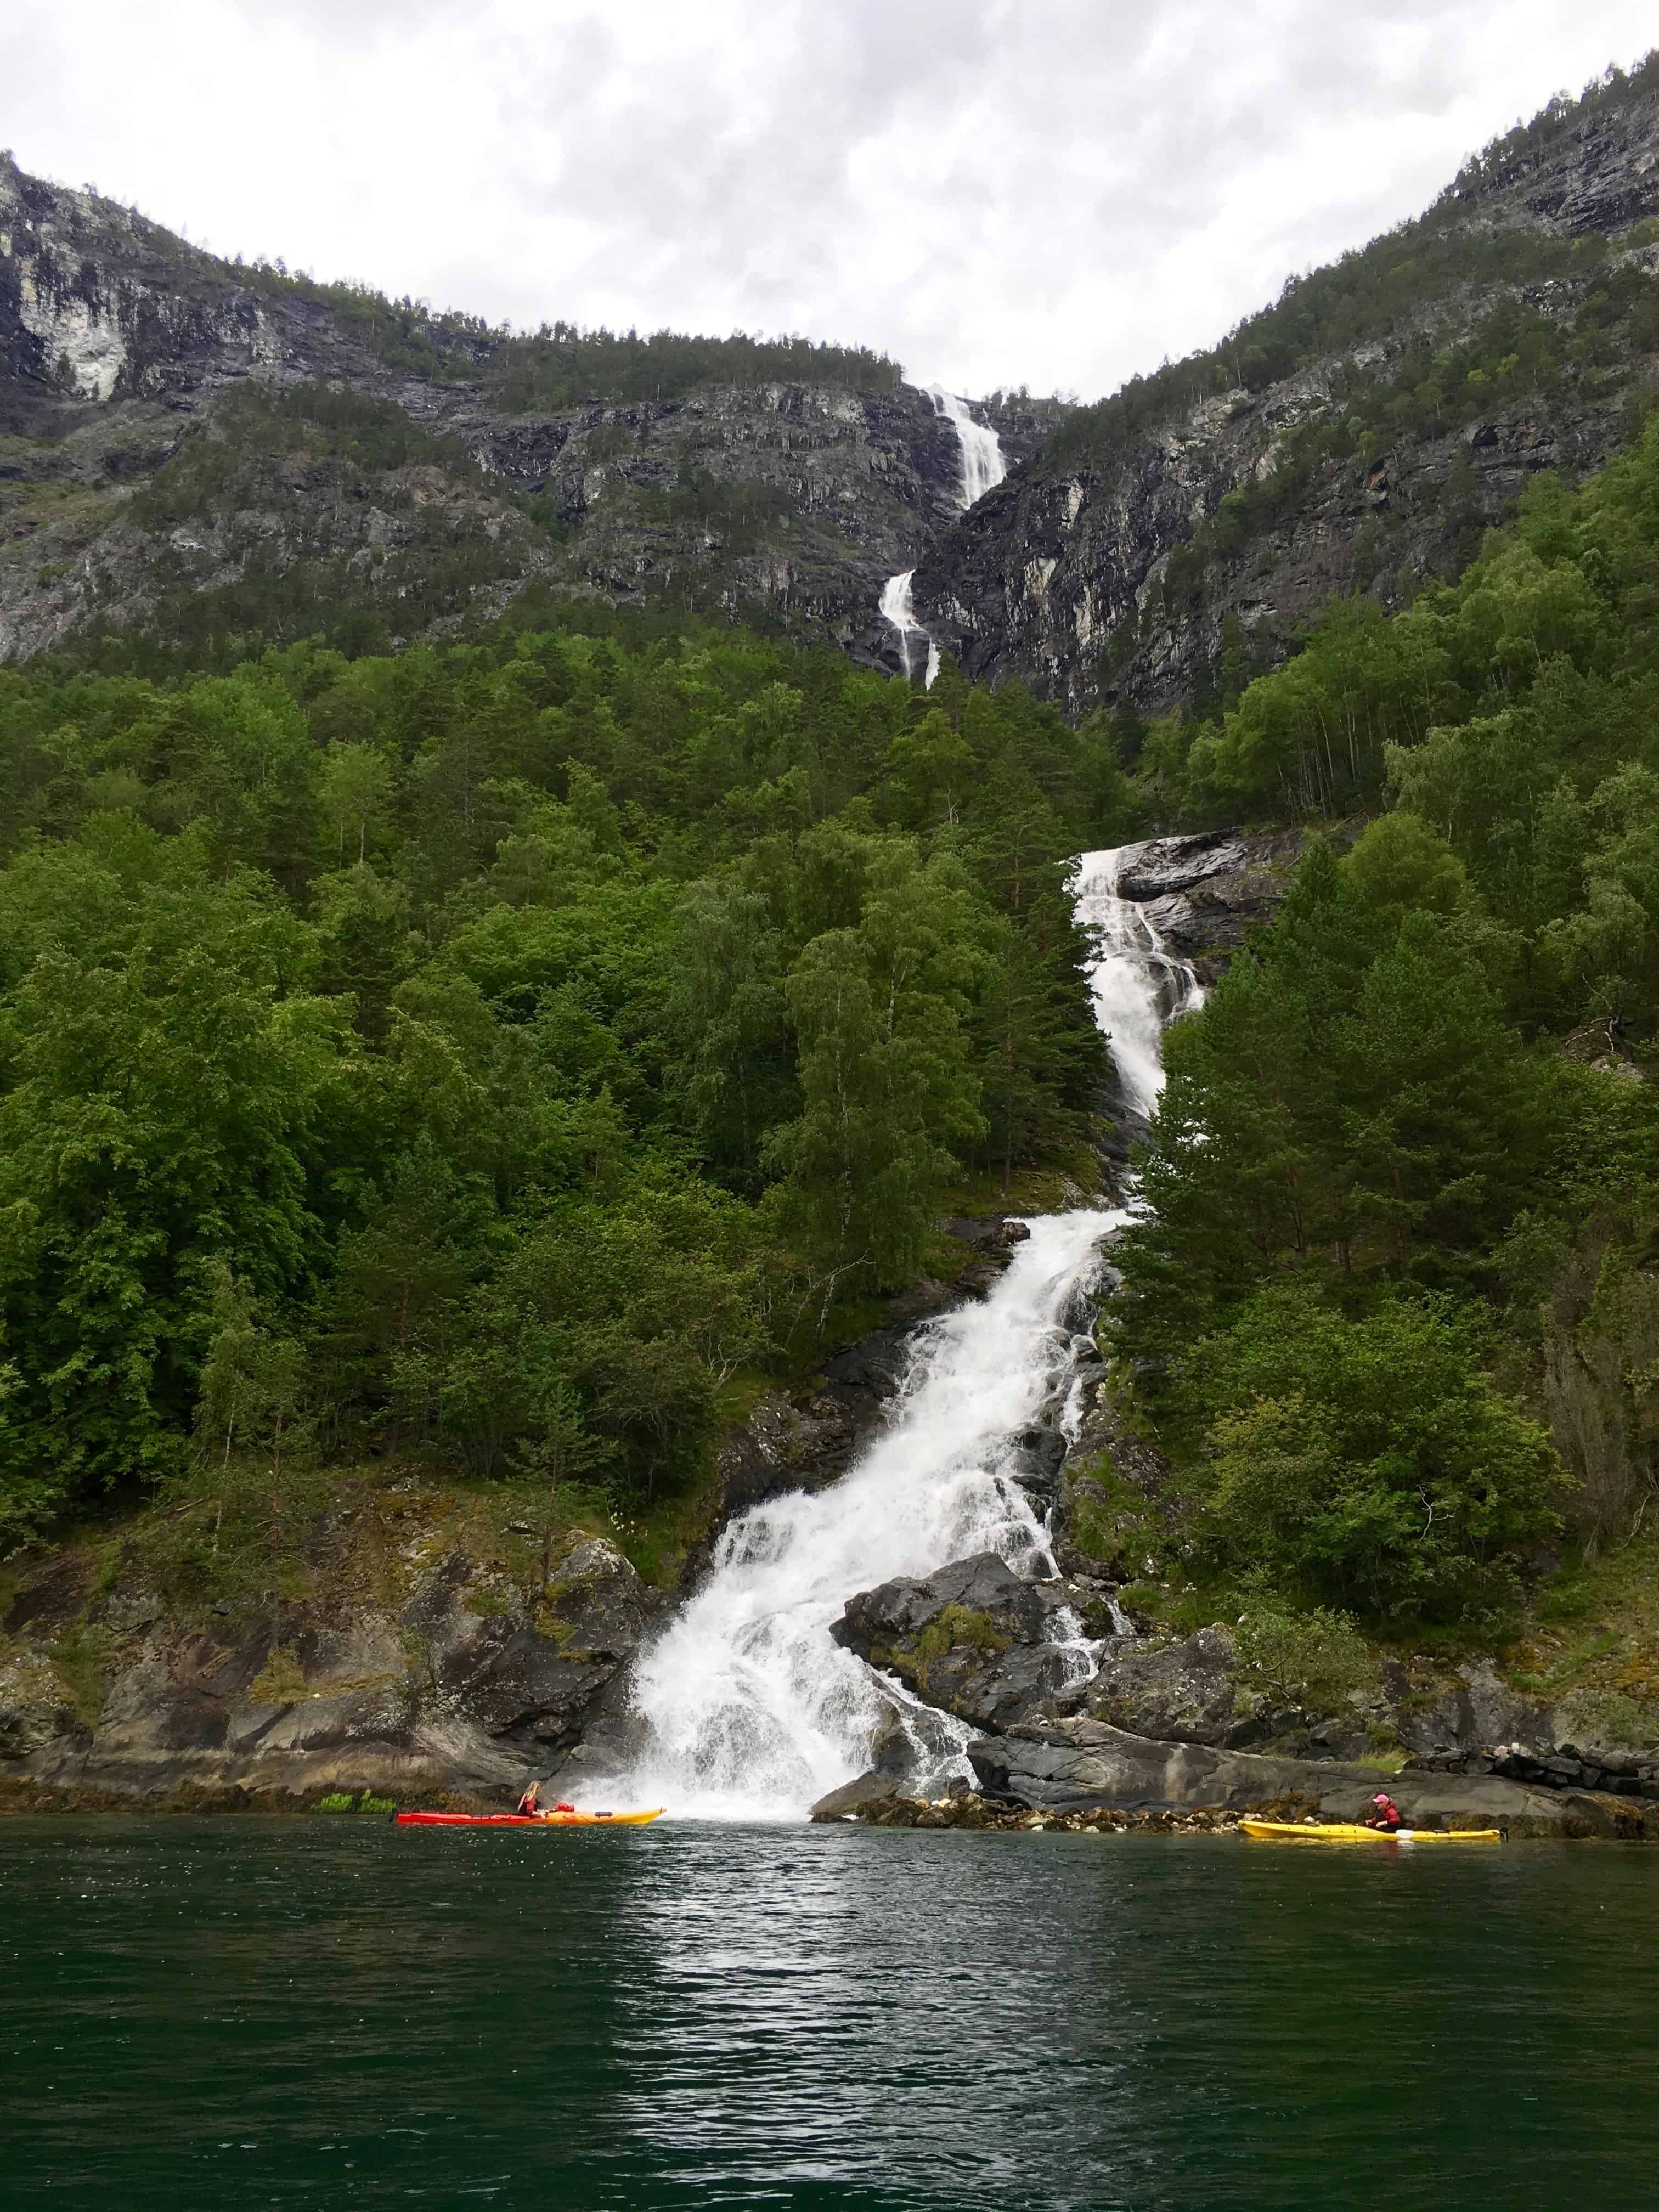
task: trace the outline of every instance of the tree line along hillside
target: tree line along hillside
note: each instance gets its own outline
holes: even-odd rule
[[[1124,1239],[1115,1336],[1135,1399],[1182,1471],[1188,1553],[1234,1573],[1268,1571],[1302,1599],[1398,1621],[1497,1618],[1566,1534],[1590,1551],[1626,1541],[1659,1487],[1659,413],[1629,451],[1574,494],[1545,477],[1456,584],[1431,588],[1390,619],[1368,599],[1334,603],[1291,664],[1253,683],[1219,719],[1117,728],[1131,764],[1129,805],[1159,823],[1371,818],[1351,847],[1314,836],[1278,916],[1168,1043],[1169,1085],[1141,1166],[1149,1210]],[[1659,1676],[1644,1689],[1659,1728]]]
[[[1021,1170],[1079,1162],[1100,1062],[1062,878],[1068,854],[1109,833],[1123,782],[1102,746],[1021,693],[974,690],[947,672],[932,695],[733,630],[635,640],[503,626],[481,641],[348,658],[312,641],[257,652],[227,672],[167,677],[58,662],[0,672],[0,1498],[10,1540],[77,1501],[151,1490],[216,1552],[239,1468],[260,1527],[284,1525],[286,1487],[365,1449],[422,1454],[457,1472],[582,1484],[622,1504],[669,1493],[700,1466],[724,1382],[788,1361],[863,1299],[910,1280],[933,1250],[936,1218],[972,1176],[1005,1190]]]
[[[623,402],[671,399],[712,384],[753,385],[775,381],[835,384],[861,391],[891,391],[902,380],[900,365],[882,353],[792,335],[768,337],[739,331],[721,337],[661,330],[647,333],[586,328],[561,318],[524,333],[459,310],[434,313],[425,301],[393,298],[350,280],[324,282],[266,260],[219,264],[240,283],[273,301],[292,298],[324,308],[383,367],[438,382],[479,382],[485,402],[508,412],[561,411],[599,397]]]

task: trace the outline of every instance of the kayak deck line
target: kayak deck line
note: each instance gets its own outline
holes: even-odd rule
[[[633,1811],[547,1812],[532,1815],[511,1814],[474,1814],[439,1811],[398,1811],[394,1817],[394,1825],[426,1826],[612,1826],[647,1825],[662,1816],[665,1807]]]
[[[1344,1823],[1313,1825],[1246,1819],[1238,1823],[1244,1834],[1258,1839],[1352,1843],[1498,1843],[1504,1839],[1498,1829],[1443,1830],[1415,1830],[1405,1827],[1392,1831]]]

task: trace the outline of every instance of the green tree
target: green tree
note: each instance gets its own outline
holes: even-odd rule
[[[319,808],[330,831],[336,866],[346,866],[349,845],[355,842],[356,862],[366,861],[370,832],[388,819],[395,790],[392,768],[384,753],[370,743],[346,742],[332,746],[322,755],[317,773]]]
[[[1482,1370],[1483,1322],[1447,1302],[1386,1298],[1356,1319],[1322,1304],[1307,1282],[1273,1285],[1246,1304],[1225,1331],[1199,1340],[1184,1363],[1184,1385],[1194,1409],[1213,1408],[1204,1432],[1201,1481],[1213,1540],[1227,1560],[1291,1577],[1311,1597],[1369,1612],[1442,1618],[1503,1604],[1512,1594],[1521,1559],[1557,1530],[1565,1474],[1546,1431],[1498,1393]]]
[[[769,1129],[788,1114],[793,1100],[779,932],[771,924],[765,902],[757,894],[706,881],[690,886],[681,908],[682,930],[667,1007],[667,1022],[681,1053],[687,1105],[708,1158],[736,1188],[752,1191],[759,1185],[762,1148]]]
[[[958,1170],[951,1143],[971,1144],[985,1133],[962,1019],[978,968],[973,903],[958,866],[943,859],[918,869],[912,856],[898,851],[884,855],[859,929],[828,931],[808,944],[788,978],[789,1007],[799,1044],[802,1115],[773,1133],[768,1155],[786,1177],[781,1222],[831,1283],[853,1272],[879,1288],[901,1283],[917,1267],[945,1187]]]

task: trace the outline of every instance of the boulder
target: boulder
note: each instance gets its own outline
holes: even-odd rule
[[[870,1661],[879,1645],[915,1639],[952,1607],[981,1615],[1010,1640],[1041,1640],[1046,1636],[1050,1612],[1038,1585],[1020,1579],[997,1553],[987,1552],[947,1564],[924,1579],[896,1578],[849,1599],[841,1620],[830,1628],[834,1640]]]
[[[1237,1682],[1232,1671],[1234,1645],[1228,1632],[1212,1626],[1178,1641],[1121,1641],[1104,1656],[1084,1700],[1086,1713],[1139,1737],[1220,1747],[1248,1741],[1261,1725],[1262,1700]]]
[[[1055,1634],[1055,1612],[1074,1595],[1065,1584],[1024,1583],[996,1553],[988,1553],[949,1564],[925,1579],[899,1578],[853,1597],[830,1632],[836,1642],[901,1680],[915,1696],[982,1729],[1001,1729],[1051,1707],[1075,1671],[1073,1657]]]
[[[832,1822],[855,1817],[867,1817],[873,1810],[898,1802],[903,1795],[893,1775],[873,1770],[832,1790],[812,1805],[808,1817],[814,1822]]]

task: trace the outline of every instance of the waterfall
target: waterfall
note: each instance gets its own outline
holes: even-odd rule
[[[833,1642],[828,1632],[851,1595],[896,1577],[923,1577],[953,1559],[990,1549],[1030,1576],[1055,1572],[1046,1530],[1018,1480],[1019,1433],[1047,1418],[1076,1431],[1088,1289],[1105,1238],[1127,1218],[1127,1212],[1081,1209],[1030,1219],[1029,1235],[989,1293],[923,1325],[914,1336],[909,1369],[886,1425],[835,1485],[762,1503],[726,1527],[704,1582],[636,1667],[633,1702],[647,1742],[631,1773],[604,1784],[605,1802],[665,1803],[681,1816],[799,1818],[817,1797],[867,1768],[877,1733],[897,1726],[937,1771],[969,1771],[961,1753],[972,1730],[920,1702]],[[1192,1004],[1197,983],[1164,949],[1138,908],[1117,896],[1119,855],[1094,852],[1079,860],[1073,884],[1079,915],[1095,939],[1094,1006],[1107,1021],[1123,1088],[1147,1109],[1157,1101],[1158,1010]],[[1077,1680],[1093,1671],[1093,1649],[1064,1618],[1055,1623]]]
[[[1070,886],[1077,920],[1094,942],[1095,957],[1091,964],[1091,988],[1096,1022],[1109,1041],[1122,1102],[1133,1118],[1143,1123],[1151,1119],[1164,1085],[1161,1034],[1170,1020],[1202,1005],[1205,994],[1191,966],[1170,953],[1141,904],[1119,896],[1119,883],[1125,855],[1139,848],[1131,847],[1090,853],[1080,857]]]
[[[878,605],[882,617],[897,633],[903,672],[907,680],[914,679],[913,642],[919,640],[926,650],[924,688],[930,689],[938,672],[939,653],[928,632],[915,619],[911,596],[911,580],[915,570],[908,570],[888,579]]]
[[[957,438],[961,466],[960,507],[964,512],[1005,477],[1006,469],[997,431],[975,422],[963,399],[934,383],[924,387],[938,415],[950,420]],[[938,672],[939,653],[929,633],[915,618],[910,592],[914,568],[887,579],[879,602],[880,616],[897,632],[902,665],[907,681],[913,678],[914,640],[926,640],[927,652],[924,688],[930,689]]]
[[[962,477],[961,506],[964,511],[1004,479],[1006,471],[996,430],[974,422],[963,400],[935,384],[926,386],[937,414],[948,419],[955,429],[961,452]]]

